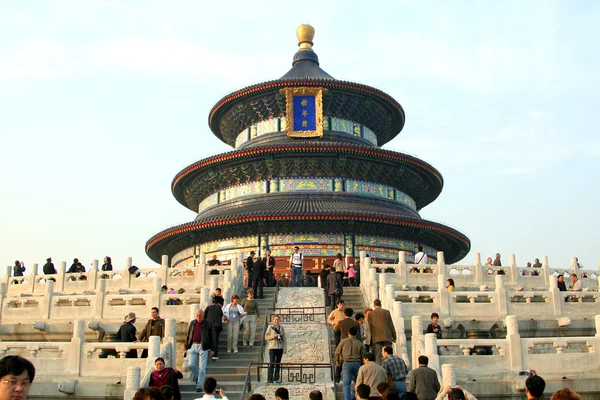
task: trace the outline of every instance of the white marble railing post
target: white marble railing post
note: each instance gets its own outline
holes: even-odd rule
[[[506,323],[507,333],[506,338],[508,347],[509,361],[509,367],[511,371],[516,372],[523,370],[523,363],[521,342],[521,338],[519,332],[518,325],[518,321],[517,317],[513,315],[506,316]]]
[[[2,280],[6,283],[9,284],[10,282],[11,273],[12,269],[12,266],[9,265],[7,266],[6,267],[4,276]]]
[[[441,375],[440,366],[440,362],[438,353],[437,338],[436,333],[428,333],[424,335],[425,350],[425,354],[429,360],[428,367],[433,369],[437,372],[439,377]]]
[[[378,297],[382,302],[383,303],[383,307],[389,309],[390,307],[389,305],[385,303],[386,301],[386,287],[388,280],[387,274],[383,272],[379,274],[379,285],[378,283],[379,290]]]
[[[202,287],[200,293],[201,293],[200,300],[200,305],[199,305],[202,310],[203,310],[207,309],[205,308],[211,305],[210,290],[210,288],[206,287]]]
[[[406,283],[408,275],[406,260],[406,252],[404,251],[399,251],[398,254],[398,268],[396,272],[399,276],[400,278],[400,282],[405,283]]]
[[[560,316],[562,313],[562,297],[560,296],[560,292],[557,285],[557,276],[550,274],[548,278],[549,288],[549,294],[551,301],[553,309],[553,314],[556,316]]]
[[[196,280],[195,284],[196,288],[202,287],[205,286],[206,282],[206,254],[203,252],[201,252],[197,260],[197,265],[196,263],[197,268],[195,272],[196,276],[195,275]]]
[[[168,367],[177,368],[176,352],[177,338],[177,332],[176,319],[172,318],[165,318],[165,337],[163,340],[164,346],[169,346],[168,353],[165,358],[166,358],[167,365]]]
[[[160,277],[154,277],[153,281],[152,292],[152,303],[151,307],[157,307],[159,308],[159,310],[162,305],[162,297],[163,295],[161,289],[162,285],[162,281]]]
[[[595,337],[600,337],[600,315],[595,315],[595,324],[596,332]]]
[[[424,355],[424,348],[422,349],[423,353],[421,353],[421,349],[423,346],[423,321],[421,316],[417,315],[413,315],[411,318],[411,333],[412,363],[413,367],[418,366],[418,358],[420,355]]]
[[[33,293],[35,292],[35,288],[37,284],[37,278],[39,265],[37,263],[33,263],[35,264],[32,264],[30,273],[31,289],[31,293]]]
[[[483,269],[481,261],[481,255],[478,251],[474,256],[474,260],[475,278],[476,284],[480,286],[484,283],[484,276]]]
[[[124,393],[124,400],[133,400],[135,394],[140,387],[141,379],[141,367],[131,366],[127,368],[127,378],[126,385]]]
[[[442,388],[449,387],[453,388],[456,387],[456,368],[454,364],[443,364],[441,370],[442,368]]]
[[[402,308],[402,303],[399,301],[393,301],[393,307],[391,311],[394,327],[396,332],[397,340],[394,345],[394,354],[395,354],[403,358],[409,367],[410,369],[410,360],[408,360],[407,346],[407,342]]]
[[[42,316],[46,319],[50,319],[51,315],[52,303],[53,305],[54,284],[55,282],[49,279],[47,279],[46,284],[46,292],[43,301],[44,307],[42,312]]]
[[[548,263],[547,256],[543,256],[541,261],[542,265],[542,271],[541,276],[542,274],[544,278],[544,282],[548,282],[549,277],[553,274],[552,273],[549,268]]]
[[[155,366],[154,360],[160,356],[161,348],[161,340],[160,336],[150,336],[148,343],[148,357],[146,363],[146,370],[154,369],[154,364]]]
[[[390,310],[392,309],[395,302],[395,286],[392,284],[386,284],[385,289],[385,299],[386,307],[389,311]]]
[[[96,290],[98,285],[98,260],[93,260],[90,268],[88,271],[88,286],[89,290]]]
[[[224,282],[222,290],[224,299],[225,299],[226,304],[230,301],[230,297],[234,294],[232,290],[231,279],[231,270],[225,270],[224,273]]]
[[[508,301],[507,294],[506,290],[504,286],[504,276],[500,275],[495,275],[495,284],[496,288],[495,290],[497,298],[497,307],[498,314],[500,318],[504,318],[508,313]]]
[[[81,319],[73,320],[73,335],[69,347],[68,356],[66,357],[67,363],[66,362],[68,374],[78,376],[80,375],[81,364],[82,354],[82,347],[85,342],[85,321]]]
[[[62,261],[61,261],[59,265],[58,275],[56,277],[57,283],[56,281],[58,292],[63,292],[64,290],[66,278],[66,273],[67,269],[66,266],[66,262]]]
[[[7,294],[7,284],[3,282],[0,282],[0,324],[2,321],[2,312],[4,308],[5,299]]]
[[[211,275],[210,278],[210,292],[211,294],[215,292],[215,291],[219,286],[218,287],[219,281],[219,276],[217,275]]]
[[[444,254],[442,251],[438,251],[437,254],[437,258],[438,275],[443,276],[444,280],[445,281],[447,273],[446,269],[445,258]]]
[[[518,284],[519,278],[518,267],[517,267],[515,254],[510,253],[512,254],[509,254],[509,265],[511,272],[511,282],[514,284]]]
[[[96,312],[94,318],[100,320],[104,317],[104,306],[106,294],[106,279],[100,278],[98,280],[97,289],[95,297],[96,305]]]
[[[443,274],[439,274],[437,277],[439,304],[439,312],[441,316],[445,316],[449,315],[449,293],[446,287],[446,279]]]

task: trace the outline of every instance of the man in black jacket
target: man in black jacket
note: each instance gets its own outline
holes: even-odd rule
[[[330,265],[326,264],[325,264],[320,272],[320,278],[321,286],[324,290],[326,296],[325,301],[325,306],[330,306],[330,300],[327,287],[327,278],[330,274]]]
[[[254,273],[254,279],[252,287],[257,296],[257,299],[263,299],[263,294],[264,280],[266,276],[266,263],[261,260],[256,265]]]
[[[336,273],[335,267],[331,267],[331,273],[328,275],[326,280],[327,284],[327,289],[331,304],[332,310],[335,310],[338,300],[340,300],[343,293],[343,280],[340,275]]]
[[[254,280],[254,260],[255,252],[251,251],[249,256],[246,260],[247,279],[247,288],[251,288],[253,284]]]
[[[135,325],[136,319],[135,313],[131,312],[125,317],[125,320],[119,329],[117,333],[117,339],[121,342],[137,342],[136,332],[137,332]],[[126,354],[126,358],[137,358],[137,349],[132,349]]]
[[[195,316],[196,318],[190,322],[185,342],[185,354],[187,354],[188,367],[192,373],[192,378],[196,377],[196,391],[201,392],[205,381],[208,358],[213,356],[214,352],[211,350],[213,342],[212,337],[212,332],[208,325],[204,320],[204,316],[201,309],[197,309]]]
[[[212,360],[214,361],[218,360],[218,349],[219,337],[222,330],[222,322],[223,314],[222,309],[217,299],[213,297],[212,304],[205,309],[204,314],[204,320],[211,332],[212,345],[211,348],[214,353],[212,356]]]
[[[46,264],[44,264],[43,269],[44,274],[47,275],[52,275],[57,274],[57,272],[55,268],[51,258],[48,258]],[[53,278],[47,278],[45,279],[55,281],[55,279]]]

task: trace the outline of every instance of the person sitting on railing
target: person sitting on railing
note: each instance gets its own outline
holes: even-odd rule
[[[165,367],[165,362],[164,358],[160,357],[155,360],[155,365],[156,369],[151,373],[149,385],[159,389],[164,386],[170,386],[173,391],[173,396],[175,400],[181,400],[181,396],[178,383],[178,379],[183,379],[183,374],[175,368]]]
[[[107,256],[104,258],[104,262],[102,266],[101,267],[101,271],[112,271],[113,269],[111,257]],[[104,279],[108,279],[110,275],[106,274],[102,274],[101,273],[100,278]]]
[[[486,261],[485,267],[486,266],[493,266],[493,261],[491,257],[488,257]]]
[[[207,263],[208,267],[221,266],[221,264],[220,260],[217,259],[217,255],[213,255],[211,261],[210,259]],[[218,270],[213,268],[212,270],[211,268],[209,275],[219,275],[219,271]]]
[[[136,313],[130,312],[125,318],[123,323],[116,334],[116,338],[121,342],[137,342],[136,332],[137,332],[135,325],[136,319]],[[132,349],[126,354],[126,358],[137,358],[137,349]]]
[[[83,266],[81,262],[77,261],[71,266],[67,272],[68,273],[85,273],[86,271],[85,267]],[[76,279],[74,276],[70,276],[69,279],[71,281],[76,281]],[[81,276],[80,275],[79,280],[85,280],[88,279],[84,276]],[[74,261],[76,260],[78,259],[74,259]]]
[[[268,340],[269,358],[268,377],[267,382],[272,383],[275,381],[279,381],[280,375],[280,364],[282,359],[282,355],[287,351],[287,340],[283,326],[280,325],[280,317],[277,315],[273,315],[273,324],[268,326],[267,330],[265,333],[265,340]]]
[[[568,288],[568,291],[581,291],[583,290],[582,281],[578,279],[577,274],[571,272],[570,277],[572,282],[571,283]],[[570,297],[569,301],[573,302],[578,300],[576,296],[570,296]]]
[[[563,388],[558,390],[552,395],[551,400],[581,400],[581,397],[575,392],[570,389],[566,388]]]
[[[22,277],[26,269],[23,261],[20,261],[16,260],[13,269],[13,277]],[[13,284],[17,284],[20,282],[17,280],[13,280]]]
[[[358,330],[356,326],[352,326],[349,330],[347,337],[342,340],[337,346],[335,351],[336,371],[335,381],[339,382],[341,376],[343,376],[343,388],[345,400],[352,400],[354,394],[351,391],[351,383],[353,379],[357,383],[358,373],[363,359],[364,359],[366,352],[364,345],[357,338]]]
[[[415,264],[427,264],[428,262],[428,258],[427,254],[423,251],[423,246],[418,246],[417,248],[417,252],[414,257],[415,261]]]
[[[502,266],[501,259],[501,255],[498,253],[496,253],[496,256],[493,262],[493,266]]]
[[[431,321],[432,321],[427,327],[425,333],[435,333],[436,335],[438,340],[443,338],[442,337],[442,331],[441,327],[438,323],[439,319],[439,314],[435,312],[431,314]]]
[[[78,258],[74,258],[73,261],[72,265],[70,267],[67,271],[67,273],[75,273],[77,265],[79,262]]]
[[[167,301],[167,305],[180,305],[181,303],[181,299],[177,298],[169,297]],[[167,295],[175,294],[179,293],[173,288],[169,288],[166,292]]]
[[[276,388],[275,395],[276,400],[289,400],[289,393],[288,389],[284,388],[285,387],[281,387],[277,389]]]
[[[534,263],[532,267],[535,268],[542,268],[542,263],[540,263],[539,258],[535,258]]]
[[[217,388],[217,383],[216,379],[212,377],[208,377],[205,381],[203,387],[205,393],[203,397],[194,400],[214,400]],[[223,400],[228,400],[225,394],[225,392],[221,387],[219,390],[219,394]]]
[[[447,279],[446,287],[449,293],[450,292],[454,292],[455,290],[455,284],[453,279],[452,278],[448,278],[450,279]]]
[[[566,283],[564,281],[564,275],[560,274],[562,275],[558,275],[557,280],[557,284],[559,291],[567,291]]]
[[[457,385],[456,387],[447,386],[439,393],[435,400],[477,400],[477,398],[461,386]]]

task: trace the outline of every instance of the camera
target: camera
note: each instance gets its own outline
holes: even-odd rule
[[[534,373],[530,370],[525,370],[523,371],[519,371],[519,376],[532,376],[533,374]]]

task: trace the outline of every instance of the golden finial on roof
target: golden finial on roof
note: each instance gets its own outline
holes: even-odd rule
[[[308,24],[302,24],[297,28],[296,33],[298,40],[298,44],[300,48],[300,51],[304,50],[308,50],[312,51],[313,40],[315,33],[315,28]]]

